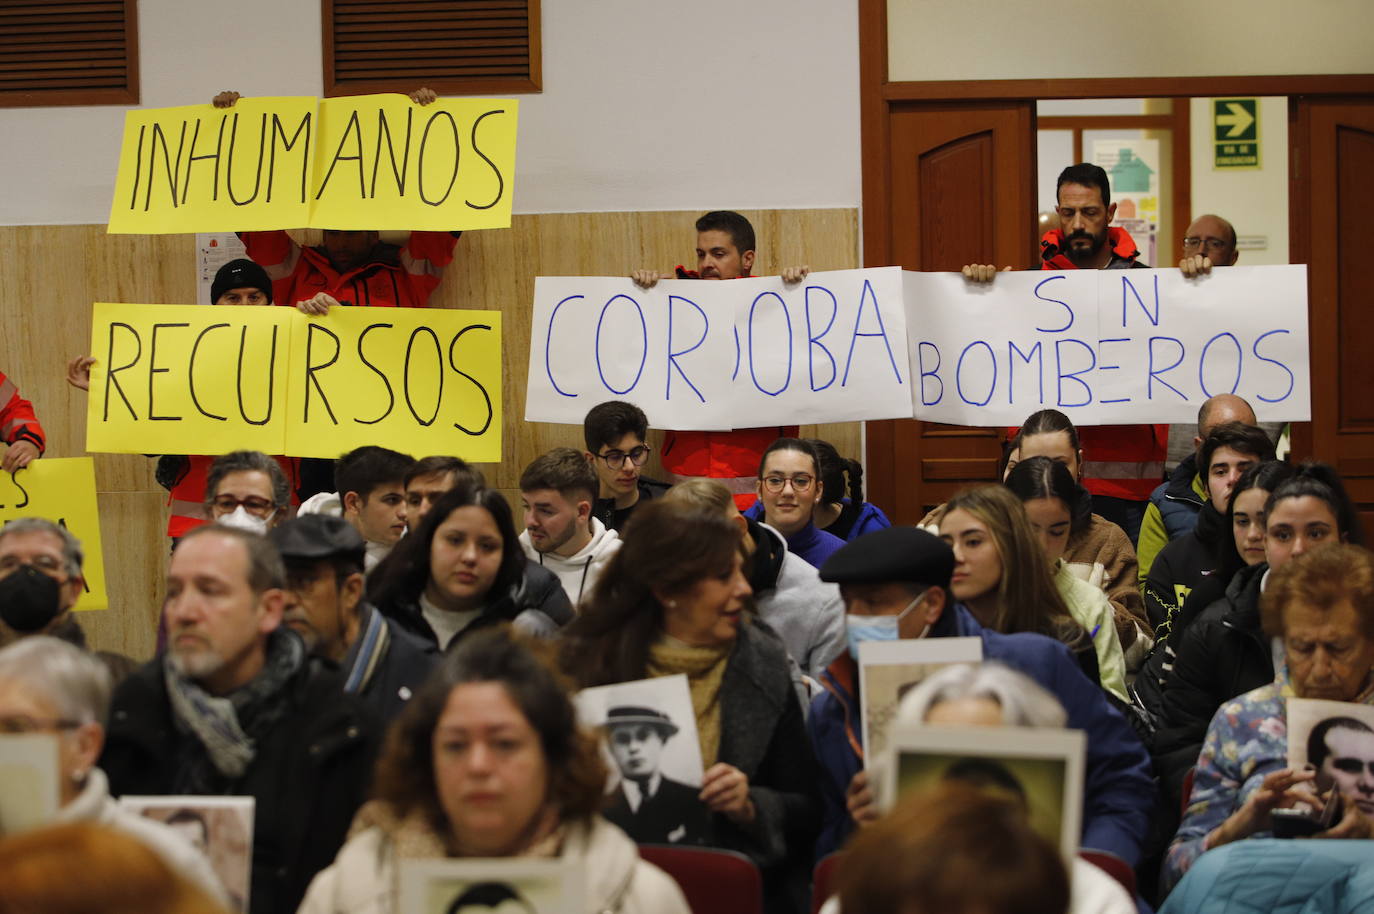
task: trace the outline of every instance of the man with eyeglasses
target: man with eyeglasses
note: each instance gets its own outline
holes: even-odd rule
[[[1183,257],[1178,266],[1184,275],[1191,278],[1208,273],[1214,267],[1234,266],[1239,256],[1237,248],[1237,236],[1232,223],[1216,215],[1207,214],[1198,217],[1187,228],[1183,244]]]
[[[671,487],[667,484],[641,476],[641,469],[652,452],[646,442],[648,426],[646,415],[636,405],[623,401],[608,401],[591,408],[584,420],[585,455],[599,479],[599,492],[591,514],[609,530],[621,531],[638,504],[660,497]]]

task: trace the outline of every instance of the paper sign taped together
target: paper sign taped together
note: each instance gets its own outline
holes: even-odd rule
[[[97,610],[109,607],[106,587],[93,458],[44,458],[32,461],[27,467],[13,472],[0,474],[0,524],[23,517],[41,517],[63,526],[81,542],[84,555],[82,566],[84,588],[75,605],[75,610]]]
[[[320,100],[307,97],[247,98],[224,110],[208,105],[128,110],[108,230],[112,233],[199,233],[308,227],[357,230],[455,230],[508,227],[511,216],[518,102],[512,99],[448,98],[421,107],[402,95],[382,94]]]
[[[499,312],[396,308],[336,308],[325,318],[311,318],[291,308],[263,307],[139,305],[96,303],[93,316],[91,385],[87,421],[87,448],[93,452],[213,454],[248,448],[278,455],[333,458],[363,444],[379,444],[411,454],[454,454],[476,463],[501,460],[501,316]]]
[[[1310,414],[1305,266],[1230,267],[1191,281],[1175,269],[999,273],[991,284],[974,284],[953,273],[918,273],[889,268],[817,273],[789,287],[776,278],[723,282],[664,281],[647,291],[621,278],[540,278],[536,282],[526,413],[529,420],[580,424],[590,407],[609,399],[628,399],[645,410],[653,426],[686,430],[711,430],[873,419],[909,418],[967,426],[1018,425],[1035,410],[1057,408],[1079,425],[1193,422],[1200,404],[1213,395],[1232,392],[1248,400],[1264,421],[1304,421]]]

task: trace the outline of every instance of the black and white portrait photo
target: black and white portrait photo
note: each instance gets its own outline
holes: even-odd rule
[[[1349,803],[1354,803],[1366,815],[1374,815],[1374,707],[1361,704],[1320,700],[1289,698],[1288,706],[1289,765],[1295,767],[1310,765],[1316,772],[1316,789],[1322,792],[1334,789]]]
[[[179,796],[125,796],[120,799],[121,805],[147,818],[163,823],[175,831],[207,858],[225,890],[233,911],[246,912],[249,908],[252,844],[256,801],[251,797]]]
[[[584,724],[601,730],[612,773],[605,816],[639,843],[672,844],[698,844],[706,840],[710,816],[700,797],[703,771],[694,715],[685,676],[672,676],[583,690],[577,701]]]

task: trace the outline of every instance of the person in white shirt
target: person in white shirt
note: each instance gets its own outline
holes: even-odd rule
[[[621,545],[619,535],[591,514],[599,489],[599,480],[582,453],[571,448],[559,447],[539,456],[525,470],[520,480],[521,502],[525,529],[520,535],[520,543],[527,557],[556,574],[574,608],[591,592],[602,570]]]

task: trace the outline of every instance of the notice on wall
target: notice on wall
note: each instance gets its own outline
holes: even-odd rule
[[[252,449],[279,455],[332,458],[363,444],[379,444],[412,454],[452,454],[477,463],[501,460],[501,312],[430,309],[334,308],[326,318],[309,317],[291,308],[96,303],[93,316],[91,385],[87,419],[87,446],[92,452],[198,454]]]
[[[646,291],[624,278],[566,277],[536,279],[526,420],[580,423],[588,408],[608,399],[625,399],[640,405],[658,428],[711,429],[886,418],[909,411],[911,398],[906,356],[902,271],[893,268],[814,273],[802,283],[786,284],[776,277],[727,282],[668,280]]]
[[[96,610],[108,608],[93,458],[41,458],[14,472],[0,474],[0,524],[24,517],[41,517],[63,526],[81,542],[84,554],[83,568],[84,585],[75,605],[76,610]]]
[[[1254,98],[1211,99],[1214,158],[1214,170],[1256,169],[1261,168],[1258,99]]]
[[[112,233],[207,233],[307,227],[353,230],[458,230],[510,226],[518,102],[512,99],[444,98],[424,107],[399,94],[320,99],[305,97],[245,98],[225,110],[208,105],[128,110],[108,230]]]
[[[959,274],[916,273],[889,268],[818,273],[788,287],[776,278],[726,282],[664,281],[649,291],[613,278],[540,278],[536,283],[526,419],[580,424],[589,408],[610,398],[636,402],[658,428],[709,430],[871,419],[913,418],[968,426],[1017,425],[1039,408],[1056,407],[1081,425],[1194,421],[1200,403],[1218,393],[1235,393],[1249,400],[1263,421],[1300,421],[1310,417],[1305,266],[1231,267],[1191,281],[1175,269],[1000,273],[991,284],[971,284]]]

